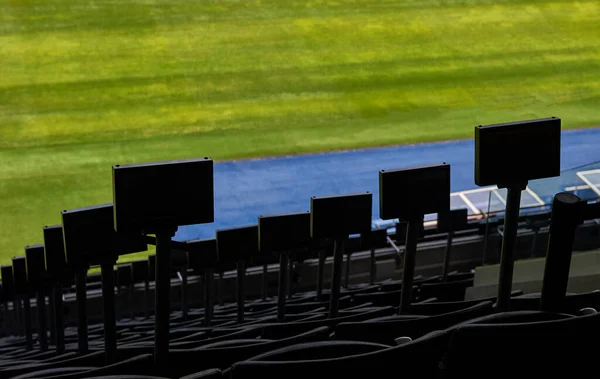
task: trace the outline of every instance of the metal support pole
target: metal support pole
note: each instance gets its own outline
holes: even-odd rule
[[[54,346],[56,345],[56,328],[55,315],[54,302],[53,289],[52,286],[48,292],[47,290],[48,300],[48,307],[50,331],[50,344]]]
[[[62,286],[60,282],[54,284],[53,292],[54,314],[56,337],[56,350],[57,354],[61,354],[65,352],[64,329],[64,319]]]
[[[224,304],[223,292],[224,280],[224,274],[223,272],[219,272],[218,289],[218,295],[217,293],[218,298],[218,302],[220,306],[223,306]]]
[[[535,256],[536,245],[537,243],[538,232],[537,227],[534,231],[534,234],[532,238],[532,242],[530,254],[530,258],[534,258]]]
[[[88,341],[87,308],[87,291],[86,286],[87,272],[87,268],[83,269],[78,269],[75,274],[77,318],[78,349],[79,353],[86,354],[89,349]]]
[[[170,313],[171,270],[170,263],[171,239],[176,230],[164,230],[156,233],[156,256],[155,289],[155,340],[154,355],[155,365],[161,372],[166,369],[168,365],[169,343]]]
[[[133,302],[134,285],[135,284],[131,283],[126,287],[128,298],[130,317],[131,321],[134,321],[135,317],[135,312]]]
[[[344,286],[347,290],[349,287],[349,276],[350,270],[351,254],[346,254],[346,259],[344,283]]]
[[[335,238],[334,251],[333,269],[332,275],[331,288],[329,312],[329,318],[334,318],[338,316],[341,280],[343,258],[345,246],[345,242],[348,237]]]
[[[415,264],[418,239],[420,230],[423,224],[423,215],[419,215],[408,222],[407,229],[403,271],[401,295],[400,304],[398,314],[403,314],[409,311],[413,296],[412,291],[415,268]]]
[[[287,299],[289,300],[291,299],[293,295],[294,273],[295,273],[294,268],[294,262],[291,255],[288,258],[288,266],[287,287]]]
[[[116,358],[117,345],[116,326],[116,321],[114,277],[113,263],[106,262],[101,264],[102,295],[103,303],[103,313],[106,363],[109,364],[114,363]]]
[[[10,327],[8,319],[8,309],[6,308],[6,304],[7,303],[4,302],[0,303],[0,312],[3,322],[2,328],[5,334],[9,334],[9,329]]]
[[[33,349],[32,327],[31,322],[30,303],[30,299],[28,294],[22,295],[23,307],[23,311],[24,325],[26,341],[26,350],[29,351]]]
[[[22,304],[20,296],[16,295],[14,296],[13,303],[14,313],[16,324],[15,322],[16,327],[17,335],[21,336],[25,335],[22,321],[24,317],[23,318],[22,311]]]
[[[13,298],[12,303],[13,310],[12,312],[14,332],[15,335],[21,336],[23,335],[22,331],[22,327],[20,322],[21,316],[21,303],[19,297],[15,295]]]
[[[116,288],[115,310],[115,318],[118,320],[122,320],[124,317],[123,307],[122,294],[122,288],[119,284]]]
[[[370,251],[370,276],[369,274],[370,281],[370,285],[374,285],[376,278],[377,273],[376,260],[375,253],[375,249],[373,246]]]
[[[204,276],[204,308],[205,326],[210,326],[212,318],[213,310],[213,269],[205,269]]]
[[[10,335],[11,324],[11,320],[9,307],[7,301],[4,301],[0,304],[2,312],[2,317],[4,321],[3,329],[7,335]]]
[[[322,298],[322,294],[324,285],[324,269],[326,258],[326,251],[324,250],[320,250],[318,254],[318,262],[317,285],[317,290],[316,288],[317,295],[317,299],[319,302]]]
[[[526,184],[508,186],[507,200],[506,207],[504,225],[504,233],[501,251],[500,272],[496,307],[499,312],[508,311],[511,296],[514,265],[514,258],[519,215],[520,207],[521,191],[525,189]]]
[[[6,300],[3,304],[4,308],[4,313],[6,322],[5,326],[5,330],[7,334],[8,335],[12,335],[14,332],[14,322],[13,313],[10,308],[10,302]]]
[[[269,265],[265,264],[263,266],[261,288],[261,297],[263,301],[267,301],[266,300],[268,296],[268,266]]]
[[[288,253],[281,253],[279,263],[279,273],[278,296],[278,308],[277,318],[278,322],[284,322],[285,317],[286,295],[287,274],[288,274],[287,266],[288,266]]]
[[[489,232],[489,213],[486,213],[485,218],[486,218],[486,222],[484,236],[484,246],[482,254],[482,266],[485,266],[486,264],[487,248],[488,244]]]
[[[12,304],[11,318],[11,323],[13,330],[13,335],[18,336],[20,335],[20,327],[18,317],[17,308],[20,307],[20,303],[17,296],[14,296],[12,300],[8,305]]]
[[[41,351],[48,351],[48,334],[47,325],[46,306],[45,295],[44,290],[40,289],[37,294],[36,306],[38,313],[38,322],[39,328],[38,333],[38,337],[40,344]]]
[[[245,261],[238,261],[237,264],[236,292],[237,306],[237,321],[240,323],[244,321],[244,301],[245,303],[244,294],[244,279],[245,275],[246,265]]]
[[[144,316],[146,320],[150,317],[151,299],[150,292],[149,280],[145,279],[144,283],[145,293],[145,305]]]
[[[555,195],[553,202],[550,231],[543,282],[541,301],[540,307],[542,311],[551,312],[563,312],[562,306],[567,290],[574,237],[577,226],[582,223],[583,219],[582,213],[586,203],[574,194],[564,192]]]
[[[188,276],[187,269],[184,267],[181,272],[182,279],[181,288],[181,292],[182,310],[183,320],[187,320],[189,312],[188,301],[187,287],[188,281]]]
[[[444,283],[446,283],[448,279],[448,275],[450,266],[451,254],[454,231],[453,233],[452,231],[448,233],[444,259],[443,274],[442,272],[443,279],[442,279]]]

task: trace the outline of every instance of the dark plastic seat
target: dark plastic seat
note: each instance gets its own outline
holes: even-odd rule
[[[188,349],[184,350],[180,349],[170,351],[169,355],[170,375],[177,377],[212,368],[225,369],[235,363],[263,353],[295,344],[321,341],[327,339],[331,329],[327,327],[320,327],[305,333],[300,334],[289,338],[278,340],[255,340],[249,344],[246,340],[241,340],[224,341],[204,346],[194,349]]]
[[[494,302],[496,298],[492,298],[471,300],[444,302],[424,302],[411,304],[411,306],[408,313],[414,315],[428,315],[430,316],[453,312],[468,308],[486,301]]]
[[[368,302],[373,303],[374,306],[399,306],[401,297],[401,290],[394,291],[385,291],[379,292],[358,294],[353,297],[353,304],[360,304]],[[413,295],[413,302],[417,300],[418,287],[414,286],[412,291]]]
[[[55,358],[64,358],[60,360],[54,360],[51,362],[39,362],[13,366],[0,371],[0,377],[11,377],[21,375],[32,372],[49,369],[65,367],[97,367],[104,364],[105,356],[104,351],[100,352],[95,352],[82,356],[78,356],[74,353],[67,353]]]
[[[181,341],[173,342],[169,345],[175,349],[193,348],[222,341],[234,339],[255,338],[260,336],[262,328],[261,326],[251,326],[241,329],[224,329],[220,332],[218,331],[214,331],[208,336],[210,337],[199,341]]]
[[[206,345],[199,347],[194,350],[203,349],[201,350],[208,349],[217,349],[230,348],[244,346],[249,346],[257,344],[262,344],[275,341],[275,340],[262,339],[253,339],[241,339],[227,340]]]
[[[466,279],[468,280],[455,281],[444,283],[426,283],[421,285],[419,291],[419,299],[436,298],[440,301],[446,302],[453,301],[464,301],[466,289],[469,287],[473,286],[473,279]]]
[[[427,277],[423,276],[419,276],[414,278],[414,284],[418,285],[429,284],[440,283],[442,279],[442,276],[438,275]]]
[[[381,378],[388,378],[396,373],[400,374],[405,377],[436,378],[439,372],[439,366],[448,338],[448,331],[440,331],[426,335],[419,339],[397,346],[362,354],[352,355],[336,358],[305,360],[274,360],[279,353],[281,357],[292,358],[293,347],[283,351],[276,351],[241,362],[234,364],[231,370],[231,379],[242,379],[259,378],[263,379],[288,378],[299,379],[324,377],[335,373],[336,377],[348,379]],[[376,348],[380,345],[361,345],[366,348],[371,347]],[[347,341],[338,341],[343,343]]]
[[[56,378],[67,379],[78,379],[86,377],[118,375],[155,375],[152,354],[142,355],[113,364],[102,367],[67,367],[57,368],[33,372],[15,377],[19,379],[52,379]]]
[[[258,312],[271,309],[276,309],[278,303],[277,300],[268,300],[266,301],[261,301],[248,303],[245,307],[245,311],[250,312]],[[286,301],[286,306],[294,304],[312,303],[315,302],[315,295],[308,296],[304,296],[300,294]],[[323,304],[327,302],[322,301]],[[344,298],[340,298],[341,301]]]
[[[379,308],[370,308],[364,309],[361,313],[351,314],[347,316],[322,320],[291,323],[266,325],[262,331],[262,337],[270,339],[279,339],[284,338],[305,332],[319,327],[326,326],[331,327],[343,322],[363,321],[368,319],[390,315],[393,313],[393,307],[383,307]]]
[[[182,377],[179,379],[217,379],[222,377],[223,375],[221,370],[217,369],[209,369]]]
[[[474,278],[474,273],[472,272],[453,272],[448,274],[447,281],[450,282],[468,280],[473,280]]]
[[[421,315],[437,315],[445,313],[452,312],[467,308],[485,301],[490,301],[495,304],[497,298],[495,297],[469,300],[445,302],[439,301],[431,301],[433,302],[423,301],[411,304],[408,314]],[[521,290],[512,291],[512,296],[519,296],[523,294]]]
[[[380,286],[376,285],[370,286],[371,285],[363,287],[352,289],[341,289],[341,296],[340,301],[345,297],[350,296],[354,296],[360,294],[370,293],[375,292],[379,290]],[[313,297],[313,301],[325,301],[329,302],[330,298],[330,290],[324,290],[320,298],[316,300],[316,297]]]
[[[458,378],[465,379],[482,377],[482,372],[488,378],[511,378],[554,377],[562,375],[566,377],[587,376],[597,371],[597,351],[595,347],[600,330],[600,313],[591,315],[566,318],[558,320],[535,322],[487,324],[477,323],[463,325],[452,331],[449,345],[445,358],[445,378]]]
[[[423,315],[399,315],[395,314],[395,315],[373,318],[365,321],[370,323],[373,322],[394,321],[414,320],[417,319],[429,318],[429,316]]]
[[[38,379],[61,378],[67,378],[77,377],[81,378],[94,369],[94,367],[61,367],[59,368],[55,368],[43,370],[36,371],[32,373],[25,374],[13,377],[13,379]]]
[[[56,356],[57,355],[55,351],[48,351],[42,352],[38,351],[34,351],[29,354],[25,356],[20,356],[23,357],[27,357],[27,359],[33,359],[39,361],[45,360],[46,359],[50,359]]]
[[[212,344],[224,341],[244,339],[257,338],[261,336],[264,325],[254,325],[256,326],[238,329],[214,329],[209,335],[212,337],[201,340],[195,340],[176,342],[171,342],[170,347],[173,351],[187,349],[193,349]],[[152,354],[154,349],[153,342],[145,342],[141,343],[134,343],[120,346],[116,354],[120,360],[127,359],[143,354]],[[293,337],[300,334],[305,331],[302,331],[285,337]],[[266,339],[271,341],[271,338]]]
[[[600,290],[590,292],[575,294],[567,294],[564,299],[564,304],[560,312],[576,314],[580,309],[587,308],[593,308],[600,311]],[[539,293],[537,294],[529,294],[517,297],[511,298],[510,305],[511,310],[539,310],[541,298]]]
[[[514,323],[525,323],[536,322],[553,321],[576,317],[568,314],[534,311],[511,311],[507,312],[497,313],[468,320],[462,324],[491,324]]]
[[[440,315],[414,319],[401,316],[399,318],[385,321],[373,321],[342,323],[335,328],[335,338],[342,340],[351,340],[375,342],[391,345],[395,345],[395,339],[399,337],[410,337],[414,339],[422,336],[432,331],[445,329],[459,323],[478,317],[489,314],[493,311],[493,306],[491,302],[484,302],[465,309]]]
[[[270,351],[261,355],[250,358],[250,360],[263,361],[293,361],[323,359],[333,359],[352,355],[356,355],[386,349],[388,346],[380,344],[356,341],[321,341],[310,343],[303,343]]]

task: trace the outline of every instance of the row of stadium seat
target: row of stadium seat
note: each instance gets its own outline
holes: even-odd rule
[[[395,239],[403,243],[403,280],[376,280],[375,250],[391,243],[386,229],[371,229],[372,193],[311,198],[311,212],[258,217],[257,224],[217,231],[214,239],[179,242],[171,240],[180,225],[213,222],[212,162],[209,158],[113,167],[114,204],[62,211],[62,225],[44,227],[44,244],[26,246],[24,257],[14,257],[11,265],[2,265],[2,326],[6,334],[0,341],[0,378],[210,378],[293,377],[336,375],[351,378],[390,376],[389,372],[426,377],[466,378],[547,375],[565,372],[571,376],[595,370],[593,342],[600,323],[600,291],[567,295],[566,290],[574,229],[585,219],[600,218],[599,204],[587,204],[568,192],[555,195],[543,290],[541,294],[525,294],[511,287],[520,190],[527,180],[555,174],[556,138],[560,138],[560,121],[556,118],[476,128],[476,181],[481,185],[493,183],[509,188],[498,296],[467,301],[464,291],[473,284],[473,272],[449,272],[453,234],[468,227],[466,211],[450,211],[450,165],[444,164],[380,172],[380,213],[382,218],[403,220]],[[438,212],[437,232],[446,234],[447,244],[444,268],[439,276],[415,276],[415,255],[424,235],[423,215]],[[518,168],[494,164],[500,153],[491,140],[505,150],[528,139],[532,133],[546,142],[531,151],[546,160],[532,160]],[[342,266],[356,250],[370,251],[369,281],[350,285]],[[297,290],[294,263],[318,256],[319,268],[314,290]],[[250,267],[262,270],[262,295],[256,299],[246,299],[246,274]],[[146,250],[148,245],[156,245],[156,255],[114,267],[120,256]],[[103,323],[97,323],[88,316],[89,302],[98,297],[102,300]],[[65,303],[75,297],[77,322],[73,325],[65,321]],[[269,268],[278,266],[277,295],[268,291],[267,279]],[[333,256],[329,289],[325,286],[324,263],[327,256]],[[189,293],[191,279],[202,281],[203,294]],[[100,267],[100,278],[88,276],[90,267]],[[182,301],[171,302],[175,282]],[[190,296],[201,299],[202,308],[190,306]],[[235,271],[235,289],[224,277]]]

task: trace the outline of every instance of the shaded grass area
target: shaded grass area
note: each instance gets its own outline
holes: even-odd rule
[[[16,0],[0,3],[0,257],[2,264],[23,251],[24,245],[42,242],[42,225],[60,223],[60,210],[112,201],[110,165],[211,155],[216,160],[299,153],[472,137],[473,125],[549,116],[561,116],[565,128],[600,125],[600,5],[597,1],[377,0],[300,1],[234,0],[184,1],[148,0],[134,1]]]

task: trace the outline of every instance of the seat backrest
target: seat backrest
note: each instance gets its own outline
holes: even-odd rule
[[[412,304],[408,314],[423,315],[436,315],[455,311],[467,308],[476,304],[486,301],[496,302],[496,297],[490,297],[486,298],[458,301],[434,301],[430,302],[424,301]],[[516,290],[511,293],[511,296],[519,296],[524,294],[521,290]]]
[[[412,303],[408,314],[421,315],[437,315],[457,311],[463,309],[465,309],[478,304],[482,302],[488,301],[495,302],[495,297],[490,298],[459,301],[443,302],[426,302]]]
[[[323,377],[335,372],[336,377],[347,379],[362,379],[386,373],[402,372],[402,376],[408,377],[415,375],[425,378],[431,378],[436,377],[439,371],[438,366],[447,342],[447,331],[441,331],[428,334],[419,339],[392,348],[380,349],[372,352],[336,358],[292,361],[261,361],[259,356],[233,365],[231,371],[231,379],[247,379],[257,377],[262,379],[281,378],[300,378]],[[291,352],[284,352],[282,356],[291,356]]]
[[[49,363],[48,361],[41,363],[33,363],[11,366],[0,371],[0,377],[11,377],[21,375],[32,372],[49,369],[65,367],[92,367],[104,364],[104,351],[100,352],[95,352],[81,356],[75,356],[75,353],[68,353],[55,357]]]
[[[226,369],[235,363],[272,350],[300,343],[314,342],[323,340],[328,337],[330,330],[326,327],[321,327],[286,339],[278,340],[267,340],[261,339],[224,341],[202,346],[194,349],[184,349],[171,350],[169,358],[171,370],[170,375],[175,376],[181,376],[190,374],[190,368],[192,368],[197,371],[212,368]],[[195,362],[194,366],[190,367],[188,362]]]
[[[425,283],[420,286],[419,294],[419,298],[423,300],[429,298],[434,297],[441,301],[463,301],[465,296],[466,288],[473,286],[473,279],[467,279],[465,280],[448,282],[446,283]]]
[[[137,260],[131,262],[132,270],[132,279],[134,283],[138,283],[143,282],[148,280],[148,276],[149,266],[148,260]]]
[[[395,344],[394,340],[399,337],[405,337],[418,338],[432,331],[445,329],[459,323],[478,317],[489,314],[494,310],[491,302],[483,302],[469,308],[440,315],[421,318],[410,319],[402,318],[395,320],[374,322],[368,321],[362,322],[340,323],[335,329],[335,338],[343,340],[355,340],[382,343],[393,345]]]
[[[95,367],[61,367],[55,368],[42,370],[20,375],[13,377],[13,379],[40,379],[63,378],[81,378],[87,376],[86,374],[92,371]]]
[[[382,307],[378,308],[365,309],[364,312],[348,316],[322,320],[299,322],[295,323],[275,324],[265,325],[262,331],[262,338],[276,339],[283,338],[304,332],[322,326],[333,326],[343,322],[362,321],[367,319],[389,315],[393,312],[393,307]]]
[[[86,373],[86,377],[116,375],[151,375],[156,374],[153,362],[153,356],[150,354],[144,354],[116,363],[92,370]]]
[[[214,269],[218,261],[217,244],[216,239],[198,239],[186,241],[186,245],[188,253],[189,267],[202,274],[204,274],[205,269]]]
[[[565,318],[558,320],[536,322],[489,324],[464,324],[452,331],[450,341],[444,361],[447,378],[470,378],[481,377],[481,369],[493,367],[493,377],[549,377],[554,375],[558,372],[567,373],[569,377],[588,374],[596,369],[597,354],[594,345],[600,329],[600,313],[585,316]]]
[[[116,275],[116,283],[118,287],[129,287],[133,282],[133,271],[131,263],[123,263],[118,265],[117,264]]]
[[[310,242],[310,212],[300,212],[298,213],[292,213],[276,215],[263,216],[259,216],[258,220],[259,246],[259,255],[262,260],[267,260],[267,258],[272,256],[276,253],[288,252],[295,249],[302,248],[306,248]]]
[[[362,354],[389,348],[386,345],[366,342],[354,341],[318,341],[320,342],[305,343],[297,344],[279,349],[273,350],[263,354],[251,358],[248,360],[265,361],[289,361],[325,359],[330,359],[353,355]]]
[[[255,339],[235,339],[216,342],[205,345],[195,349],[196,350],[201,349],[199,350],[212,349],[224,349],[243,346],[245,347],[257,344],[262,344],[272,342],[275,340],[261,339],[253,338]]]
[[[46,273],[44,253],[44,246],[42,245],[25,246],[26,267],[27,279],[32,291],[37,292],[43,289]]]
[[[64,245],[62,229],[62,225],[55,225],[51,226],[45,226],[43,230],[44,238],[44,250],[47,275],[51,282],[53,283],[65,278],[68,274],[68,268],[65,260],[64,251]]]
[[[222,371],[218,369],[211,369],[207,370],[203,370],[203,371],[181,377],[180,379],[214,379],[221,378],[223,375]]]
[[[262,327],[260,326],[248,326],[247,328],[239,329],[224,329],[220,332],[214,329],[208,339],[204,335],[200,336],[196,336],[192,335],[172,340],[170,344],[171,348],[176,349],[183,349],[199,347],[200,346],[213,343],[231,339],[236,339],[255,338],[260,335]]]
[[[18,257],[13,257],[12,260],[13,277],[15,286],[15,290],[16,294],[30,297],[30,285],[27,279],[26,266],[26,260],[24,256],[20,256]]]
[[[362,293],[354,295],[353,299],[354,303],[359,304],[367,302],[372,302],[376,306],[395,306],[397,307],[400,303],[401,294],[401,290],[397,290],[393,291],[380,292],[368,293]],[[418,286],[413,286],[412,296],[413,298],[413,303],[416,299]]]
[[[12,301],[16,292],[15,289],[13,270],[11,265],[2,265],[0,268],[0,276],[2,276],[3,297],[5,301]]]
[[[576,317],[568,314],[555,313],[536,311],[511,311],[509,312],[496,313],[484,316],[465,321],[465,324],[500,324],[523,323],[550,321],[562,320],[563,319]]]
[[[155,281],[156,267],[156,254],[152,254],[148,256],[148,269],[149,267],[148,276],[148,280],[151,281]]]
[[[175,272],[187,270],[189,266],[189,262],[188,251],[177,248],[178,249],[172,249],[170,257],[171,261],[171,270]]]
[[[447,280],[450,282],[466,280],[470,279],[474,279],[474,273],[472,272],[455,272],[457,273],[452,273],[448,274],[448,276]]]
[[[600,311],[600,291],[596,290],[591,292],[575,294],[567,294],[564,299],[563,307],[560,312],[570,313],[574,314],[582,308],[590,307]],[[540,310],[540,303],[541,299],[539,294],[530,296],[526,295],[517,297],[510,298],[510,306],[511,310]]]
[[[216,234],[218,258],[220,263],[233,263],[243,261],[248,261],[258,253],[258,225],[250,225],[248,226],[217,230]]]

